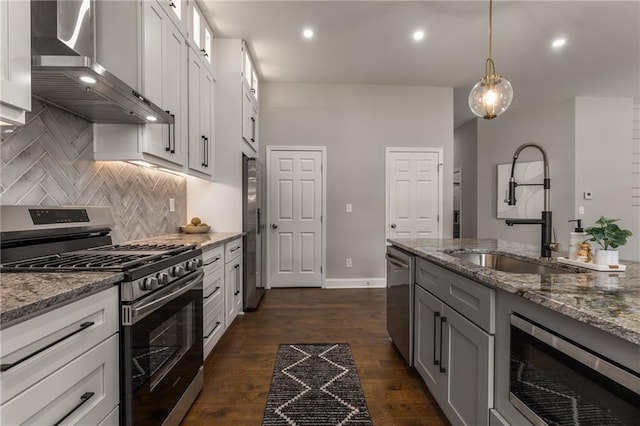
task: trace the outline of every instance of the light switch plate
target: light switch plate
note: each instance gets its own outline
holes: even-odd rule
[[[352,205],[351,203],[347,203],[346,206],[346,211],[347,213],[351,213],[352,211]]]

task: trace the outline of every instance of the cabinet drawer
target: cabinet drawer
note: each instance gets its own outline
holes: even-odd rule
[[[120,419],[119,406],[116,406],[107,416],[106,418],[101,421],[98,425],[99,426],[119,426],[120,422]]]
[[[204,341],[204,358],[206,359],[209,354],[221,337],[225,330],[225,315],[224,304],[221,300],[208,314],[205,314],[204,323],[204,335],[203,333]]]
[[[119,399],[118,380],[118,336],[117,334],[67,364],[0,407],[0,424],[13,425],[26,423],[33,424],[52,424],[64,419],[63,424],[99,424],[118,404]]]
[[[416,262],[415,280],[418,285],[427,290],[483,329],[491,334],[495,333],[495,291],[488,287],[420,258]]]
[[[205,276],[204,280],[203,295],[203,311],[205,316],[215,306],[224,299],[224,269],[221,268]]]
[[[447,304],[456,310],[475,324],[490,334],[495,334],[495,291],[492,289],[452,272],[444,270],[443,272],[444,291],[440,298]]]
[[[434,295],[440,297],[444,294],[445,282],[445,277],[444,277],[446,270],[435,265],[421,258],[416,258],[415,267],[415,282],[424,289],[429,291]]]
[[[237,257],[242,254],[242,238],[239,238],[225,244],[225,263],[228,263]]]
[[[224,246],[220,246],[203,252],[203,258],[204,270],[205,274],[212,272],[221,267],[224,263]]]
[[[3,403],[47,376],[118,331],[119,326],[118,305],[118,288],[114,287],[43,314],[2,331],[0,355],[3,368],[8,364],[15,364],[0,374],[0,384]]]

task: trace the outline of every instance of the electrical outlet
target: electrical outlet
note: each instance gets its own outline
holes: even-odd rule
[[[347,203],[346,206],[346,211],[347,213],[351,213],[352,211],[352,205],[351,203]]]
[[[175,199],[171,198],[169,200],[169,211],[171,212],[175,212]]]
[[[578,209],[578,213],[579,215],[583,215],[585,212],[584,206],[579,206]]]
[[[352,260],[351,258],[347,258],[346,261],[346,266],[347,268],[351,268],[352,266]]]

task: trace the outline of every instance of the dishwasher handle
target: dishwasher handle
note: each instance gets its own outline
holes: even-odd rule
[[[387,253],[386,256],[387,261],[398,268],[405,270],[409,270],[410,266],[409,264],[403,262],[402,260],[395,257]]]

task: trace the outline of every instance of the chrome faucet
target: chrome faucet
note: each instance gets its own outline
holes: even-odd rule
[[[541,257],[550,258],[552,251],[559,251],[559,246],[556,242],[552,240],[552,213],[550,210],[550,189],[549,166],[545,150],[539,145],[532,143],[526,143],[517,148],[514,154],[508,188],[508,198],[504,201],[509,205],[516,205],[515,190],[517,186],[530,185],[541,185],[544,189],[544,206],[541,215],[541,219],[506,219],[505,222],[508,226],[523,224],[536,224],[541,225]],[[544,179],[542,184],[519,184],[515,181],[514,174],[515,165],[521,151],[528,147],[532,147],[537,149],[542,153],[544,165]]]

